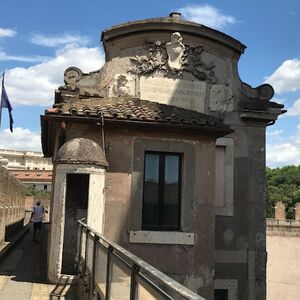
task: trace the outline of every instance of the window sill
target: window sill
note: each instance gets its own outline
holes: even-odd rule
[[[193,245],[195,244],[194,237],[194,233],[181,232],[165,231],[130,231],[129,240],[130,243],[135,243],[158,244],[166,244],[170,245],[174,244],[179,245]]]

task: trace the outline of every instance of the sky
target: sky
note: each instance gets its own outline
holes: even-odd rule
[[[245,44],[247,48],[240,59],[238,67],[241,80],[255,87],[265,83],[271,84],[275,90],[274,101],[284,104],[288,112],[280,117],[274,125],[267,128],[266,154],[268,167],[279,167],[292,164],[300,165],[300,40],[299,36],[300,20],[300,1],[264,0],[189,1],[181,0],[124,1],[76,0],[0,0],[0,72],[6,71],[5,82],[6,90],[13,108],[14,131],[10,134],[7,109],[2,109],[2,122],[0,132],[0,148],[41,151],[40,132],[40,115],[53,104],[54,90],[63,84],[63,74],[65,69],[71,66],[76,66],[87,72],[99,69],[104,64],[104,54],[100,40],[101,32],[114,25],[132,20],[168,16],[170,12],[176,11],[182,13],[183,18],[203,24],[226,33]]]

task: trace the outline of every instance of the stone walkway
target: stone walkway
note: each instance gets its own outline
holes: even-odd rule
[[[0,263],[0,300],[49,300],[51,292],[56,289],[56,285],[46,284],[45,277],[46,257],[45,252],[46,238],[44,233],[39,244],[32,241],[32,230],[29,231],[13,248]]]

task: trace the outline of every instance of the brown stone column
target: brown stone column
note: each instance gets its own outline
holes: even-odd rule
[[[286,219],[285,214],[285,204],[283,202],[279,201],[277,203],[276,201],[275,210],[275,219],[280,220],[284,220]]]
[[[300,202],[299,202],[297,203],[296,203],[294,208],[295,212],[295,220],[300,221]]]

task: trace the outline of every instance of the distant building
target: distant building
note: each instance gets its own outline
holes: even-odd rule
[[[5,168],[18,179],[27,187],[31,187],[37,190],[51,192],[52,172],[52,164],[51,159],[45,158],[41,152],[26,151],[22,151],[5,149],[0,149],[0,164]]]
[[[44,156],[41,152],[25,151],[14,150],[4,149],[0,149],[0,164],[7,169],[12,170],[52,170],[52,161],[48,158],[44,158]]]
[[[26,186],[24,187],[31,187],[39,191],[51,192],[52,180],[52,171],[42,170],[10,170],[11,175],[12,174],[18,179]]]

